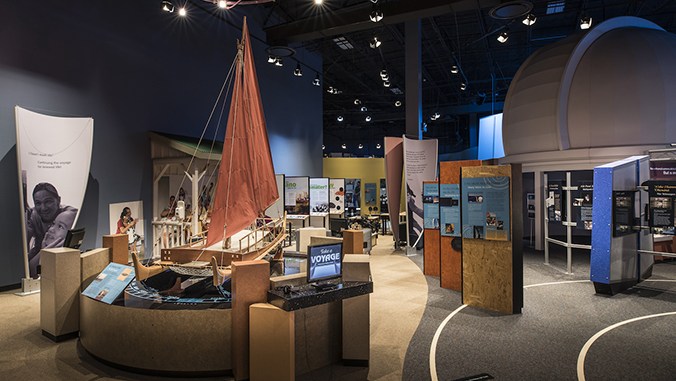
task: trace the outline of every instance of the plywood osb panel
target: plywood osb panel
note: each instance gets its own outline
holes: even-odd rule
[[[456,237],[440,236],[440,287],[460,291],[462,290],[462,255],[460,250],[454,249],[452,243],[454,239],[459,240],[462,238]],[[479,166],[483,163],[479,160],[466,160],[462,161],[456,161],[440,162],[440,184],[459,184],[461,167],[466,167]]]
[[[523,291],[521,239],[521,231],[517,228],[521,223],[521,219],[512,212],[516,210],[521,210],[520,197],[510,197],[510,232],[512,236],[509,241],[492,241],[476,239],[463,238],[462,278],[463,286],[463,303],[474,306],[510,314],[520,312],[523,302],[522,295]],[[462,178],[474,178],[504,176],[510,176],[510,194],[521,195],[521,170],[520,165],[515,166],[496,166],[466,167],[461,170]]]
[[[436,229],[425,229],[424,234],[424,273],[426,275],[438,277],[440,276],[440,252],[439,248],[440,242],[440,230]]]

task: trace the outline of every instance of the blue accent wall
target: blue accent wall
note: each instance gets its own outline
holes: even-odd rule
[[[242,34],[238,29],[193,8],[186,20],[161,12],[159,1],[47,0],[41,2],[5,1],[0,14],[0,169],[3,218],[0,222],[0,229],[5,237],[0,255],[0,287],[19,283],[23,273],[16,149],[14,106],[18,105],[34,111],[57,116],[92,116],[94,120],[94,146],[88,187],[78,225],[87,229],[83,249],[100,246],[102,234],[108,234],[108,204],[143,199],[145,217],[152,216],[152,170],[148,130],[196,137],[200,134],[236,51],[235,41]],[[281,68],[266,63],[265,43],[252,40],[276,172],[294,175],[322,176],[322,88],[311,85],[315,72],[304,66],[304,77],[293,77],[294,61],[289,61]],[[260,6],[237,8],[226,17],[234,25],[241,25],[241,9],[250,12],[249,25],[253,36],[264,37],[259,21],[265,16]],[[321,69],[321,57],[298,50],[296,57],[312,68]],[[145,232],[152,231],[148,221]]]
[[[610,265],[611,255],[610,255],[612,235],[612,202],[613,180],[613,168],[607,167],[598,167],[594,169],[594,187],[592,213],[593,218],[592,241],[592,246],[590,264],[591,281],[606,284],[610,284]]]

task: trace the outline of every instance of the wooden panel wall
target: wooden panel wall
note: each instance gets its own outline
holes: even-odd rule
[[[438,277],[440,276],[440,235],[440,230],[436,229],[424,229],[424,260],[423,264],[424,274],[427,275]]]
[[[474,178],[504,176],[510,176],[510,241],[494,241],[463,238],[462,280],[463,302],[468,305],[484,308],[509,314],[514,313],[520,313],[523,305],[523,278],[521,194],[521,166],[516,164],[511,166],[496,166],[466,167],[461,170],[462,178]]]
[[[461,237],[454,237],[440,236],[440,287],[458,291],[462,291],[462,253],[460,249],[460,245],[456,245],[458,250],[454,249],[452,245],[453,239],[461,241]],[[481,166],[481,160],[467,160],[465,161],[458,161],[440,162],[440,184],[459,184],[460,180],[460,171],[461,167]]]

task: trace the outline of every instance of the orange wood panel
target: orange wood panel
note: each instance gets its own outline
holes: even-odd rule
[[[128,259],[129,254],[128,243],[128,234],[116,234],[114,235],[104,235],[102,238],[102,246],[109,249],[109,258],[110,262],[122,264],[128,264],[129,260]]]
[[[440,276],[440,252],[439,248],[440,240],[440,231],[437,229],[425,229],[424,236],[424,274],[427,275],[438,277]]]

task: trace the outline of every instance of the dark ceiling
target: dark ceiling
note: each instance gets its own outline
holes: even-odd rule
[[[426,128],[425,137],[439,137],[439,153],[459,152],[470,146],[469,126],[476,123],[476,118],[500,111],[511,80],[520,66],[535,50],[575,33],[583,33],[579,26],[581,17],[592,16],[592,28],[604,20],[620,16],[637,16],[650,20],[670,32],[676,32],[676,0],[524,0],[518,1],[480,0],[378,0],[375,5],[372,0],[324,0],[323,5],[316,5],[313,0],[279,0],[265,5],[267,16],[264,25],[268,43],[273,46],[301,47],[320,54],[323,58],[322,78],[324,113],[324,136],[325,152],[348,152],[360,156],[382,156],[382,148],[377,149],[376,144],[385,136],[401,136],[405,130],[405,103],[396,108],[395,101],[405,101],[405,45],[404,22],[421,20],[422,113]],[[518,12],[532,3],[532,13],[538,18],[532,26],[522,24],[523,17],[499,19],[491,10],[510,2]],[[379,6],[385,18],[376,23],[369,21],[369,14]],[[390,88],[384,88],[380,73],[385,68],[389,76]],[[375,35],[383,42],[379,48],[373,49],[368,44]],[[504,43],[498,42],[496,38],[506,30],[510,38]],[[339,37],[352,48],[342,49],[336,41]],[[500,17],[513,8],[508,7],[496,11]],[[461,67],[458,74],[450,73],[453,64]],[[337,94],[328,93],[329,88],[339,89]],[[431,120],[434,113],[440,114],[437,120]],[[460,90],[463,82],[467,85],[466,91]],[[347,150],[340,147],[341,143],[347,144]],[[365,105],[368,111],[359,111]],[[362,104],[354,104],[357,98]]]

